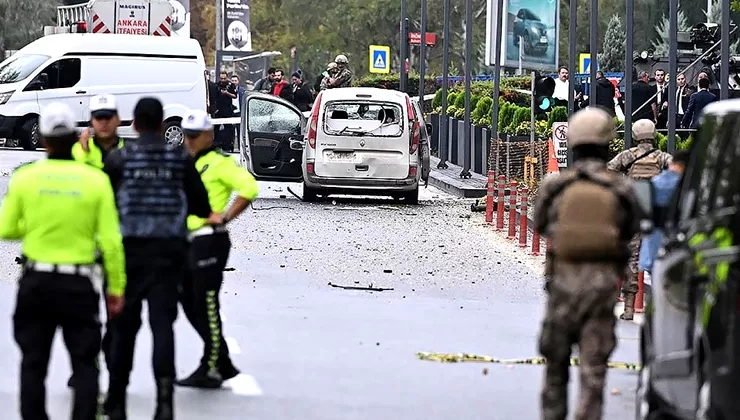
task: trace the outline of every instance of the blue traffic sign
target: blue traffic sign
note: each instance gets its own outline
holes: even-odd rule
[[[374,45],[369,45],[369,71],[372,73],[390,73],[390,47],[386,46]]]

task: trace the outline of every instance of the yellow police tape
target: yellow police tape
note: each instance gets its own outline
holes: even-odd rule
[[[466,353],[445,353],[417,352],[416,356],[421,360],[448,363],[463,363],[467,362],[488,363],[511,365],[542,365],[546,363],[546,359],[542,357],[515,359],[500,359],[489,356]],[[641,369],[641,365],[636,363],[616,362],[608,362],[608,368],[613,369],[636,371]],[[579,358],[570,358],[570,366],[579,366],[580,362]]]

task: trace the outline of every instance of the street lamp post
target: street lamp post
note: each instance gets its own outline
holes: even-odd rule
[[[625,67],[624,72],[625,80],[624,87],[625,91],[624,110],[625,121],[624,122],[624,145],[625,149],[631,148],[632,106],[632,92],[634,57],[633,53],[634,43],[634,0],[626,0],[626,42]]]
[[[407,0],[401,0],[401,9],[400,32],[400,66],[401,70],[399,83],[401,92],[406,92],[407,90],[408,76],[406,68],[408,55],[407,10]]]
[[[421,0],[421,10],[420,47],[419,51],[420,53],[419,76],[419,92],[420,104],[424,104],[425,85],[425,81],[424,79],[426,71],[426,49],[427,11],[427,0]]]
[[[590,27],[590,67],[589,94],[589,106],[596,106],[596,88],[595,84],[596,78],[596,73],[598,66],[598,60],[597,56],[598,52],[598,0],[591,0]]]
[[[438,155],[440,160],[438,164],[438,169],[447,169],[448,149],[449,123],[447,114],[448,96],[450,59],[449,55],[450,43],[449,39],[450,35],[450,24],[451,0],[444,0],[443,37],[443,72],[442,95],[442,108],[440,118],[440,127],[438,149]]]
[[[460,178],[469,178],[472,176],[470,172],[472,156],[471,155],[471,91],[472,65],[471,53],[472,47],[472,32],[473,28],[472,15],[472,0],[466,0],[466,10],[465,55],[465,100],[463,137],[464,135],[463,150],[463,168],[460,174]]]

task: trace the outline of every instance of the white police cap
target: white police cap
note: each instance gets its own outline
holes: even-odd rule
[[[100,116],[111,116],[117,114],[117,105],[116,101],[115,96],[108,94],[103,94],[101,95],[97,95],[92,97],[90,103],[90,112],[93,117]]]
[[[52,103],[41,110],[39,121],[39,132],[41,136],[48,137],[58,137],[76,133],[77,125],[77,121],[73,112],[68,106],[62,103]]]
[[[201,110],[190,110],[185,115],[181,123],[181,127],[184,132],[199,133],[213,130],[213,125],[209,116],[207,113]]]

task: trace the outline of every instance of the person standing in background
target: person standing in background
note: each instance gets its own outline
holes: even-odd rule
[[[668,107],[668,84],[665,79],[666,74],[664,69],[659,68],[655,70],[655,105],[654,109],[655,115],[656,129],[664,129],[667,127],[668,113],[667,115]]]
[[[272,86],[274,82],[275,76],[277,69],[273,67],[270,67],[267,72],[267,76],[257,81],[254,86],[254,91],[265,93],[272,93]]]
[[[234,117],[240,117],[242,112],[242,107],[244,103],[244,97],[246,93],[246,89],[240,85],[239,77],[234,73],[231,78],[232,84],[236,87],[237,97],[233,99],[234,111]],[[237,144],[241,145],[240,144],[240,124],[234,124],[236,136]]]
[[[699,90],[691,95],[686,113],[682,121],[683,128],[690,128],[694,129],[698,127],[700,118],[704,108],[711,103],[716,101],[717,99],[715,95],[709,91],[710,82],[708,78],[699,79]]]
[[[656,105],[652,98],[655,93],[655,89],[649,85],[649,74],[645,71],[639,71],[637,80],[632,84],[632,110],[625,110],[625,112],[632,112],[633,116],[633,121],[638,121],[643,119],[647,119],[655,123],[655,118],[657,114]]]
[[[306,83],[302,79],[302,75],[299,71],[292,73],[292,87],[291,85],[292,92],[291,96],[293,104],[302,112],[309,111],[313,102],[313,97]]]
[[[206,104],[207,112],[212,116],[216,114],[217,108],[218,89],[218,85],[211,80],[210,73],[207,69],[204,74],[206,85]]]

